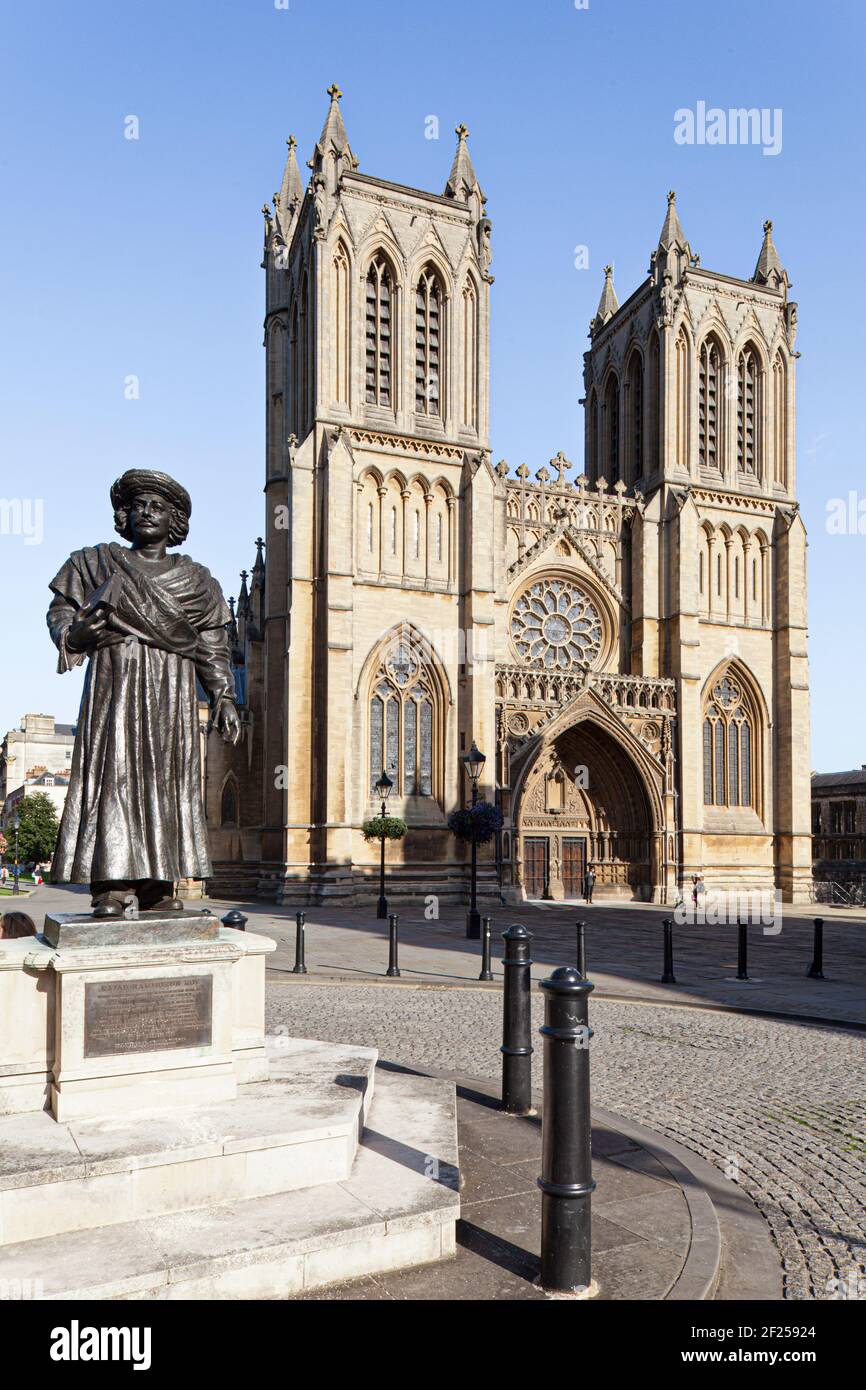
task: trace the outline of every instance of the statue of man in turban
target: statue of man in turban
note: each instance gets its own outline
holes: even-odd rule
[[[74,551],[50,585],[54,595],[46,620],[59,653],[58,671],[64,672],[89,658],[74,747],[71,777],[52,867],[53,882],[90,883],[94,917],[112,918],[140,909],[183,910],[173,886],[180,877],[206,878],[211,872],[201,791],[197,679],[208,695],[213,723],[227,742],[236,743],[240,733],[227,630],[230,617],[220,586],[206,569],[186,555],[168,553],[187,537],[192,501],[184,488],[165,473],[133,468],[116,481],[111,490],[116,529],[130,548],[114,542]]]

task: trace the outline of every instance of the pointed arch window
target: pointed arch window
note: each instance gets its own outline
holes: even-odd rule
[[[758,448],[760,375],[758,358],[754,348],[748,346],[740,353],[738,361],[737,424],[737,459],[738,471],[745,476],[756,476],[759,468]]]
[[[437,417],[441,414],[442,321],[443,313],[443,294],[438,276],[429,266],[420,275],[416,289],[415,324],[415,408],[417,413]]]
[[[722,359],[718,344],[712,336],[703,341],[700,352],[698,404],[698,428],[699,462],[702,467],[718,469],[722,455],[720,444],[720,424],[721,418],[720,403],[722,396]]]
[[[394,282],[392,272],[384,256],[378,255],[371,263],[366,279],[365,322],[366,354],[366,403],[390,408],[393,404],[392,344],[394,297]]]
[[[395,793],[400,796],[433,796],[436,722],[436,702],[433,682],[427,666],[408,641],[398,639],[390,648],[374,674],[369,709],[369,764],[368,769],[370,794],[375,796],[375,784],[384,767],[395,784]]]
[[[605,457],[605,476],[611,487],[619,480],[619,384],[615,374],[611,374],[605,392],[605,422],[606,426]]]
[[[658,332],[653,330],[650,340],[648,358],[648,378],[649,390],[648,413],[648,445],[649,471],[657,469],[659,461],[660,350]]]
[[[748,807],[754,805],[752,754],[754,739],[754,719],[739,682],[726,673],[713,687],[710,700],[705,710],[703,728],[704,804],[725,807]]]
[[[586,447],[587,453],[586,470],[590,483],[596,483],[598,476],[598,402],[594,386],[590,391],[587,401],[587,430]]]
[[[239,824],[238,815],[238,795],[236,783],[230,776],[224,784],[221,797],[220,824],[222,828],[237,828]]]
[[[628,391],[629,424],[630,478],[626,481],[640,479],[643,474],[643,446],[644,424],[643,399],[643,364],[639,353],[634,351],[630,361],[627,381]]]

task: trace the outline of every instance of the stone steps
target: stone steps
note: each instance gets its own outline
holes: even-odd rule
[[[344,1047],[288,1038],[271,1040],[269,1080],[239,1085],[236,1099],[194,1108],[174,1108],[57,1123],[47,1110],[0,1117],[0,1248],[26,1240],[116,1225],[223,1202],[260,1197],[349,1179],[373,1092],[376,1053],[373,1049]]]
[[[190,1209],[30,1239],[0,1248],[0,1285],[36,1288],[38,1296],[50,1299],[150,1299],[283,1298],[348,1278],[431,1262],[455,1252],[455,1225],[459,1212],[455,1091],[452,1082],[380,1070],[369,1104],[363,1136],[347,1176],[294,1190],[197,1205]],[[344,1050],[354,1057],[362,1050]]]

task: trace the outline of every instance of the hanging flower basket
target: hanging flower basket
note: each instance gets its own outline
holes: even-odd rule
[[[403,838],[407,831],[406,823],[400,817],[379,815],[364,822],[361,827],[364,838],[369,841],[384,838],[390,840],[398,840]]]
[[[453,811],[448,819],[448,827],[457,839],[478,845],[489,842],[503,825],[503,817],[499,808],[485,801],[479,801],[472,807]]]

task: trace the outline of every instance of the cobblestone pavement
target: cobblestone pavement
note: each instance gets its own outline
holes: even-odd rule
[[[592,1003],[592,1085],[594,1102],[679,1141],[739,1182],[768,1221],[783,1264],[786,1297],[796,1299],[866,1296],[866,1186],[864,1182],[866,1087],[863,1071],[864,1038],[838,1029],[665,1006],[632,1004],[598,999]],[[501,1012],[499,991],[461,988],[295,983],[269,985],[268,1028],[286,1028],[290,1034],[376,1046],[382,1058],[418,1068],[488,1077],[498,1074]],[[534,1022],[542,1022],[542,999],[533,998]],[[540,1048],[534,1057],[535,1083],[541,1084]]]

